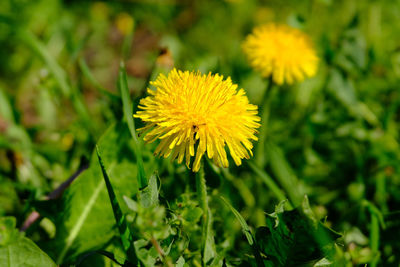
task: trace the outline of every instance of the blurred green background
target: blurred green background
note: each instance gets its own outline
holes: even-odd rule
[[[343,235],[337,249],[344,266],[372,263],[381,266],[399,266],[400,258],[400,152],[399,141],[400,117],[400,1],[356,0],[263,1],[249,0],[128,0],[110,1],[46,0],[1,0],[0,8],[0,216],[15,216],[19,229],[32,210],[41,210],[42,218],[26,234],[55,260],[65,258],[47,244],[65,239],[56,229],[58,212],[67,217],[77,205],[86,206],[87,200],[62,200],[71,203],[68,210],[49,210],[45,197],[78,171],[87,168],[95,145],[109,126],[117,123],[113,130],[111,150],[118,148],[120,153],[110,152],[124,166],[115,177],[124,177],[121,187],[130,198],[137,191],[135,159],[128,131],[119,124],[123,117],[121,97],[117,87],[118,71],[121,60],[125,61],[131,98],[135,108],[140,98],[144,96],[149,81],[173,68],[218,73],[229,77],[247,92],[250,102],[263,107],[262,101],[268,82],[250,68],[241,49],[241,43],[254,26],[269,22],[284,23],[300,29],[309,35],[320,58],[318,75],[294,86],[282,86],[271,101],[266,141],[255,147],[255,157],[249,161],[258,166],[257,172],[247,164],[237,167],[231,162],[229,169],[216,171],[206,167],[206,177],[214,219],[215,242],[221,247],[227,239],[224,255],[231,260],[250,251],[233,214],[217,200],[222,194],[243,216],[251,227],[265,226],[265,212],[271,213],[279,201],[264,182],[263,176],[268,175],[290,194],[281,181],[296,181],[294,190],[298,195],[307,194],[314,213],[330,227]],[[194,183],[184,166],[153,157],[154,144],[143,146],[146,172],[158,171],[162,185],[160,194],[166,203],[175,203],[176,199],[190,197]],[[84,251],[106,246],[114,234],[110,233],[102,242],[95,240],[85,248],[73,245],[74,253],[65,251],[72,261]],[[184,202],[192,208],[196,205],[184,198]],[[165,217],[165,210],[158,214]]]

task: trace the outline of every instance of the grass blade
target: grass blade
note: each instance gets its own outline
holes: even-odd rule
[[[265,153],[269,154],[270,158],[270,162],[271,168],[276,177],[281,185],[287,193],[291,203],[294,207],[302,203],[303,198],[300,185],[298,179],[295,175],[291,167],[285,158],[283,152],[279,147],[272,143],[268,143],[266,147]]]
[[[132,105],[129,94],[126,71],[124,64],[121,62],[119,73],[118,85],[119,91],[120,89],[123,105],[123,111],[125,119],[131,134],[134,141],[134,150],[136,155],[138,168],[138,179],[139,189],[143,189],[143,188],[147,187],[148,183],[145,173],[144,167],[143,160],[140,147],[140,143],[137,137],[133,117],[133,110]]]
[[[287,200],[287,198],[284,193],[274,181],[266,172],[262,170],[254,164],[252,162],[248,162],[248,163],[251,168],[263,181],[267,186],[275,195],[279,202],[286,200]],[[292,208],[291,204],[289,202],[288,205]]]
[[[243,233],[244,233],[247,239],[250,246],[252,247],[253,251],[257,264],[257,266],[264,266],[264,264],[255,240],[252,234],[250,229],[245,220],[241,215],[226,199],[221,196],[220,197],[226,206],[230,208],[232,212],[235,216],[241,225]]]
[[[80,58],[78,61],[79,65],[80,70],[81,68],[82,73],[93,86],[98,90],[104,94],[110,97],[112,100],[119,101],[119,96],[116,95],[105,89],[96,79],[93,75],[89,68],[84,59]]]
[[[18,32],[19,38],[37,54],[43,61],[46,65],[58,84],[61,90],[62,94],[70,99],[77,113],[81,118],[89,127],[93,135],[93,124],[86,107],[78,91],[68,83],[67,75],[63,69],[52,56],[48,51],[45,45],[31,32],[27,30],[22,30]]]
[[[42,59],[47,66],[57,82],[64,96],[70,96],[72,90],[67,81],[67,76],[65,72],[53,58],[48,52],[44,44],[33,34],[29,31],[20,31],[19,36],[24,42],[26,44]]]
[[[110,180],[106,171],[99,152],[98,146],[96,146],[96,151],[98,159],[103,175],[106,186],[109,196],[117,226],[119,230],[121,241],[124,249],[127,253],[129,260],[133,262],[137,261],[133,246],[132,244],[133,238],[131,234],[125,217],[123,214],[111,184]]]

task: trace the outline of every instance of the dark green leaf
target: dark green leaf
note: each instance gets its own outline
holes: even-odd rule
[[[304,202],[303,206],[290,211],[283,211],[284,203],[278,205],[275,212],[267,216],[267,226],[258,228],[256,232],[256,240],[261,250],[267,257],[266,262],[268,266],[312,266],[318,261],[325,257],[330,257],[333,250],[334,240],[340,236],[335,232],[326,227],[315,219],[308,208],[308,202]]]
[[[109,178],[107,173],[100,155],[98,147],[96,145],[96,151],[98,159],[102,172],[107,189],[110,200],[114,215],[119,231],[123,247],[128,253],[128,255],[132,261],[136,261],[136,259],[132,245],[133,238],[131,234],[126,220],[123,214],[121,209]]]

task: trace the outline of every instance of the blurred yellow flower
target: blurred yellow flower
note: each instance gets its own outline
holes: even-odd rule
[[[311,77],[316,74],[318,62],[318,58],[307,36],[299,30],[285,25],[276,25],[272,23],[261,26],[255,28],[252,33],[245,40],[242,45],[244,52],[249,60],[252,67],[261,73],[265,77],[272,76],[273,81],[279,85],[286,83],[291,84],[297,81],[302,81],[307,77]]]
[[[116,18],[115,23],[118,30],[122,35],[127,35],[131,33],[132,33],[134,25],[134,19],[129,14],[122,12],[124,13],[119,13]]]
[[[162,140],[155,150],[155,155],[167,157],[171,155],[171,160],[177,159],[180,164],[185,156],[187,168],[190,168],[190,157],[195,156],[192,168],[195,173],[199,170],[201,157],[207,152],[207,156],[218,166],[228,167],[227,155],[225,149],[226,144],[236,165],[240,165],[243,158],[249,159],[253,146],[251,140],[257,140],[255,133],[259,126],[258,107],[249,103],[248,99],[243,89],[237,90],[238,86],[232,83],[230,77],[223,81],[223,76],[209,74],[204,76],[199,72],[180,71],[173,69],[167,76],[160,74],[155,82],[150,82],[157,90],[148,89],[149,96],[140,100],[139,108],[143,110],[137,112],[134,117],[142,119],[146,125],[137,131],[147,131],[143,141],[150,143],[158,139]]]

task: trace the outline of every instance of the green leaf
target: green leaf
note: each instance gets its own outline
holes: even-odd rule
[[[9,214],[14,211],[18,209],[20,205],[17,193],[15,188],[15,184],[9,180],[7,179],[2,180],[1,173],[0,175],[0,216],[4,214]],[[1,239],[0,242],[1,244]]]
[[[76,111],[82,120],[86,123],[87,127],[93,127],[88,111],[82,99],[80,94],[75,87],[70,86],[66,73],[49,52],[44,43],[35,36],[31,31],[27,30],[21,30],[17,33],[21,41],[31,48],[34,53],[43,60],[49,70],[52,74],[58,85],[63,95],[69,98],[73,105]]]
[[[99,152],[98,146],[96,146],[96,151],[99,163],[107,189],[110,200],[114,215],[119,231],[121,240],[123,247],[132,261],[136,261],[136,259],[132,245],[133,238],[130,231],[126,220],[123,214],[112,186],[109,178],[100,155]]]
[[[332,69],[328,81],[327,88],[331,93],[349,112],[352,115],[357,118],[363,118],[369,123],[373,125],[379,125],[379,121],[374,113],[365,103],[361,102],[357,96],[356,91],[355,83],[350,79],[344,76],[337,69]]]
[[[27,30],[20,30],[19,35],[20,39],[33,50],[33,52],[37,54],[44,62],[47,66],[51,73],[52,73],[60,88],[62,93],[66,96],[71,96],[72,90],[67,80],[67,76],[65,72],[48,51],[46,47],[33,33]]]
[[[279,187],[275,182],[265,171],[261,169],[251,162],[248,162],[248,163],[251,168],[261,179],[274,194],[276,198],[280,201],[283,201],[287,199],[285,195]],[[290,203],[288,203],[289,207],[291,207]]]
[[[141,191],[139,195],[140,199],[140,204],[144,207],[146,208],[154,206],[158,204],[159,196],[158,192],[157,179],[157,173],[152,173],[154,174],[150,177],[148,186]]]
[[[184,209],[184,210],[182,213],[182,218],[191,223],[195,223],[198,222],[201,217],[203,213],[202,209],[198,207],[193,207],[195,208],[188,209]]]
[[[252,247],[254,255],[256,259],[258,267],[259,266],[264,266],[262,260],[259,250],[252,234],[250,228],[243,217],[242,216],[227,200],[221,196],[221,198],[226,206],[228,206],[231,210],[241,225],[243,233],[244,233],[250,246]]]
[[[284,203],[280,203],[276,208],[275,212],[266,217],[267,226],[258,228],[256,232],[256,240],[261,250],[267,257],[266,261],[267,266],[312,266],[321,259],[325,257],[329,258],[334,250],[334,240],[341,236],[335,232],[316,220],[314,216],[310,213],[311,209],[309,207],[306,197],[302,206],[296,209],[289,211],[284,210]]]
[[[177,267],[183,267],[185,264],[185,259],[181,256],[180,256],[175,265]]]
[[[30,266],[34,267],[38,266],[49,267],[56,266],[52,259],[37,246],[34,242],[27,238],[22,234],[15,228],[16,223],[15,218],[11,217],[0,218],[0,266],[9,267],[20,267]]]
[[[0,117],[1,117],[6,120],[10,123],[14,123],[15,121],[12,107],[6,94],[4,90],[0,86]]]
[[[138,175],[137,179],[138,179],[139,188],[142,189],[146,187],[148,182],[146,176],[143,163],[143,160],[140,147],[140,143],[137,137],[136,131],[133,118],[133,111],[132,104],[130,98],[126,72],[124,64],[121,62],[119,73],[118,82],[118,87],[121,93],[122,100],[123,104],[123,108],[124,116],[134,142],[133,141],[134,147],[134,151],[136,156],[138,168]]]
[[[253,235],[252,237],[251,231],[245,220],[237,210],[226,200],[221,195],[220,199],[221,198],[226,206],[229,207],[239,222],[242,228],[242,230],[246,237],[249,244],[252,245],[254,244]]]
[[[91,161],[90,168],[83,172],[71,185],[63,194],[62,198],[53,204],[57,205],[58,211],[55,221],[57,229],[56,236],[52,242],[46,244],[57,260],[57,264],[73,262],[81,253],[89,251],[102,249],[111,239],[115,234],[115,221],[112,209],[109,203],[109,199],[101,169],[97,161],[97,156],[94,154]],[[107,171],[113,184],[116,196],[123,210],[127,209],[125,202],[123,200],[123,195],[130,196],[138,192],[138,188],[134,173],[136,173],[137,169],[135,164],[131,163],[132,151],[130,148],[132,141],[127,128],[122,122],[112,126],[107,130],[98,143],[100,152]]]
[[[150,249],[145,248],[148,246],[148,241],[142,239],[134,242],[135,251],[142,264],[147,267],[151,267],[155,266],[156,260],[157,259],[159,255],[158,254],[152,246]]]
[[[208,209],[208,215],[204,229],[205,227],[205,231],[203,230],[203,235],[205,235],[205,241],[204,256],[203,258],[205,263],[208,264],[212,262],[218,255],[216,249],[215,243],[212,226],[213,218],[210,209]]]
[[[290,165],[285,158],[283,151],[279,147],[272,143],[267,143],[265,154],[266,153],[269,155],[271,168],[276,177],[277,178],[289,197],[291,203],[295,206],[300,204],[302,199],[302,189],[300,186],[299,181]]]

